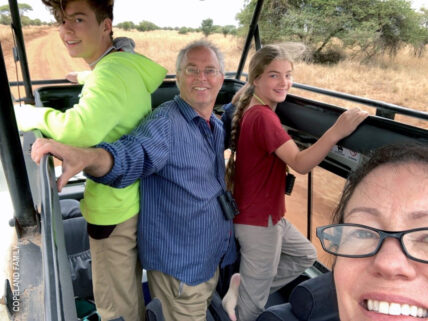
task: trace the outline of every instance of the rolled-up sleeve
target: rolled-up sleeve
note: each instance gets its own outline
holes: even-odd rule
[[[86,176],[96,182],[118,188],[122,188],[128,186],[137,180],[157,172],[165,166],[170,155],[171,135],[171,120],[163,113],[158,113],[155,111],[145,119],[142,122],[131,134],[122,136],[119,140],[113,143],[101,143],[95,147],[106,149],[112,156],[114,163],[112,169],[104,176],[100,177]]]

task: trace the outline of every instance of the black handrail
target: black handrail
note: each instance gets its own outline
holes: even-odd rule
[[[8,186],[14,209],[14,216],[18,224],[17,229],[18,235],[22,235],[18,227],[28,227],[36,225],[35,211],[26,168],[21,146],[15,115],[13,109],[12,99],[8,85],[8,81],[1,43],[0,44],[0,107],[1,111],[0,124],[0,154],[5,176],[7,180]]]
[[[41,213],[42,219],[42,234],[44,275],[44,311],[46,320],[55,320],[60,321],[73,320],[77,320],[76,311],[73,298],[73,290],[70,271],[68,268],[69,263],[66,254],[63,225],[58,196],[56,189],[56,182],[52,158],[46,154],[41,160],[40,165],[40,190],[42,195],[41,199],[42,209]]]
[[[72,83],[68,80],[64,78],[65,79],[58,79],[38,80],[32,80],[31,83],[33,85],[44,85],[65,84],[75,84],[73,83]],[[11,81],[10,83],[9,81],[9,86],[14,87],[20,86],[24,86],[26,82],[20,81]],[[167,74],[164,79],[170,80],[174,80],[176,79],[176,75],[174,74]],[[236,75],[236,72],[225,72],[225,77],[230,78]],[[241,73],[241,76],[246,76],[244,77],[248,78],[248,74],[246,73]]]
[[[428,120],[428,113],[389,103],[348,94],[344,93],[298,83],[293,83],[293,87],[300,89],[333,97],[362,104],[367,106],[376,108],[390,112],[390,114],[399,114],[421,119]],[[36,80],[32,81],[32,85],[41,85],[64,84],[71,84],[67,79],[53,79],[51,80]],[[20,82],[10,82],[9,86],[20,86],[24,84],[21,80]],[[234,72],[226,72],[224,76],[231,77],[238,74]],[[164,79],[175,79],[177,75],[169,74]],[[243,75],[247,77],[249,76],[245,73],[241,73],[240,77]],[[378,113],[376,114],[379,116],[385,116]]]
[[[263,5],[264,0],[258,0],[256,4],[256,8],[255,8],[251,23],[250,24],[249,30],[244,47],[238,67],[235,78],[239,80],[241,76],[245,63],[250,48],[251,42],[255,34],[258,29],[257,25],[258,21]]]
[[[32,91],[27,57],[26,54],[24,44],[21,21],[20,18],[18,5],[16,0],[9,0],[9,4],[12,21],[12,26],[16,40],[18,56],[20,62],[22,74],[24,80],[24,84],[26,95],[24,99],[25,103],[33,104],[34,100],[33,91]]]
[[[333,97],[355,102],[369,106],[379,108],[404,115],[418,118],[428,120],[428,113],[426,112],[415,110],[392,104],[384,102],[361,97],[339,92],[302,84],[297,83],[293,83],[293,87],[300,89]]]

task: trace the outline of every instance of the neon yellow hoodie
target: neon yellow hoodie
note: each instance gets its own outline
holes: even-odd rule
[[[114,52],[101,59],[85,80],[79,102],[71,108],[63,112],[50,108],[35,108],[31,106],[23,106],[15,108],[19,129],[25,131],[39,128],[44,135],[66,144],[82,147],[90,147],[102,142],[113,142],[136,127],[141,120],[151,109],[151,93],[157,89],[166,75],[166,69],[142,55],[125,52]],[[118,224],[137,214],[139,210],[139,182],[122,189],[117,189],[104,185],[96,183],[88,179],[84,194],[84,198],[81,202],[81,209],[84,216],[89,223],[100,225],[109,225]]]

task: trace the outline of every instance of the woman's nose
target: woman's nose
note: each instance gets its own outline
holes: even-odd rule
[[[413,278],[416,274],[413,261],[407,257],[403,250],[399,240],[390,238],[385,239],[378,252],[374,258],[374,263],[372,267],[374,273],[388,279],[405,278]]]

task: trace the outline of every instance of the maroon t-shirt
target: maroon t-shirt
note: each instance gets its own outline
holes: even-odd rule
[[[283,128],[277,115],[267,106],[257,105],[252,107],[245,112],[241,121],[240,131],[237,149],[234,195],[241,213],[235,217],[234,223],[261,226],[268,226],[268,217],[272,215],[272,221],[275,225],[283,216],[285,212],[284,194],[285,184],[285,163],[275,155],[274,151],[291,138]]]

